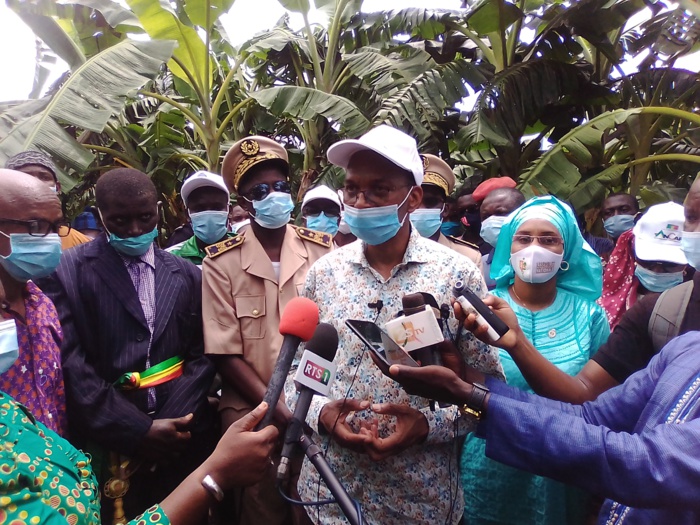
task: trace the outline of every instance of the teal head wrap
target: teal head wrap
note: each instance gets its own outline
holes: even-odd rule
[[[574,214],[569,206],[553,196],[542,196],[530,200],[509,215],[501,230],[494,254],[490,275],[496,282],[498,288],[508,287],[514,280],[514,271],[510,263],[511,247],[513,236],[524,222],[531,219],[543,219],[553,224],[561,234],[564,242],[563,260],[568,263],[568,269],[559,271],[557,275],[557,286],[592,301],[600,297],[602,290],[602,265],[599,257],[582,237]]]

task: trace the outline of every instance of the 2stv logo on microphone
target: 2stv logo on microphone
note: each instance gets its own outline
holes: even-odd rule
[[[328,369],[308,359],[304,368],[303,372],[305,376],[317,381],[321,382],[322,384],[327,386],[329,384],[331,377],[331,371]]]
[[[337,370],[337,366],[332,362],[327,360],[315,353],[309,350],[305,350],[294,378],[297,385],[297,390],[302,385],[314,390],[316,393],[327,396],[329,395],[331,386]]]

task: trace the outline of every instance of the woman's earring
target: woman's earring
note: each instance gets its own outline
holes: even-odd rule
[[[562,262],[560,265],[560,270],[562,271],[566,271],[568,270],[570,266],[568,262],[566,261],[562,261]]]

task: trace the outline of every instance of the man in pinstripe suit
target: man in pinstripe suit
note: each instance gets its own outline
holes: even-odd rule
[[[203,353],[201,306],[201,272],[191,263],[161,250],[153,244],[157,231],[159,204],[155,187],[146,174],[130,169],[116,169],[102,176],[96,186],[96,199],[106,234],[94,241],[65,252],[58,269],[43,285],[56,306],[64,332],[62,355],[67,394],[68,413],[72,440],[93,454],[94,466],[105,492],[103,499],[103,522],[107,523],[122,504],[127,518],[131,518],[166,495],[209,454],[214,439],[206,394],[213,377],[213,367]],[[125,477],[131,487],[124,496]]]

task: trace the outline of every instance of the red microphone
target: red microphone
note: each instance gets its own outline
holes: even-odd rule
[[[269,407],[262,421],[257,425],[256,431],[271,424],[276,406],[281,396],[286,378],[288,374],[299,344],[312,338],[319,320],[319,313],[318,306],[308,298],[296,297],[289,301],[281,315],[279,331],[284,337],[282,345],[269,383],[263,401],[267,402]]]

